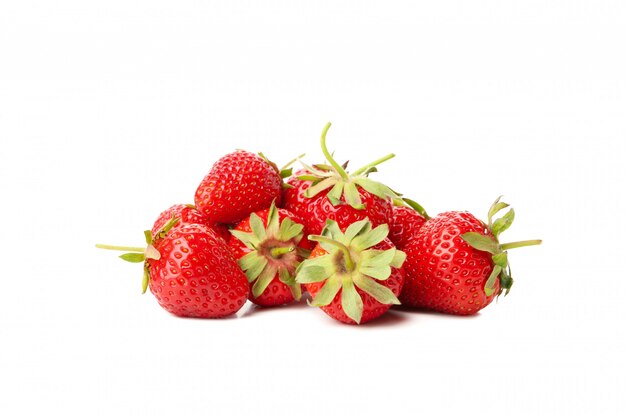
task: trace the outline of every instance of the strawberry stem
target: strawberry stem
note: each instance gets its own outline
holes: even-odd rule
[[[271,249],[270,253],[273,258],[279,258],[283,255],[293,252],[296,249],[292,246],[288,246],[290,247],[279,247]]]
[[[322,151],[324,155],[327,160],[333,167],[339,173],[343,180],[349,180],[349,177],[343,167],[336,162],[328,150],[326,144],[326,136],[328,131],[331,126],[331,124],[329,121],[324,128],[322,133],[320,142],[321,144]]]
[[[349,248],[342,243],[326,237],[325,236],[311,235],[308,239],[317,242],[322,242],[330,244],[336,247],[342,251],[345,264],[345,269],[346,267],[347,272],[352,272],[356,266],[350,254]]]
[[[522,241],[514,242],[503,244],[500,245],[501,250],[505,251],[506,250],[513,249],[521,247],[524,247],[538,245],[542,243],[542,240],[528,240],[526,241]]]
[[[96,247],[100,249],[112,250],[130,252],[144,253],[145,249],[146,248],[134,247],[120,246],[110,245],[100,244],[96,244]]]
[[[392,153],[387,155],[372,162],[358,169],[351,174],[354,175],[358,175],[364,172],[369,169],[374,167],[395,157],[395,154]]]

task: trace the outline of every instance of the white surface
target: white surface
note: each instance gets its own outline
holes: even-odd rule
[[[124,1],[88,2],[78,1],[2,1],[0,8],[0,169],[2,234],[0,240],[0,415],[128,416],[217,415],[311,415],[617,416],[626,414],[624,226],[626,133],[626,5],[621,1],[339,2],[204,2]],[[481,216],[499,193],[516,208],[517,219],[506,239],[544,238],[543,247],[518,249],[511,256],[516,283],[510,296],[471,319],[398,311],[373,325],[356,328],[337,324],[316,309],[301,307],[259,311],[246,307],[236,319],[217,321],[181,320],[162,312],[151,295],[139,296],[141,270],[93,247],[96,242],[137,244],[158,213],[173,203],[192,201],[194,189],[217,157],[236,148],[259,150],[281,163],[305,150],[311,161],[319,161],[318,136],[327,120],[335,122],[328,139],[340,160],[350,158],[354,167],[393,150],[399,157],[383,166],[377,178],[423,203],[431,213],[462,208]]]

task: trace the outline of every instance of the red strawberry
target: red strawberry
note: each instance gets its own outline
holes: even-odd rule
[[[146,231],[147,248],[120,247],[105,245],[96,245],[102,249],[124,250],[130,252],[119,256],[124,260],[136,263],[144,262],[143,293],[149,287],[163,308],[173,314],[183,317],[220,318],[234,314],[243,306],[247,298],[249,289],[245,274],[242,272],[225,242],[220,238],[207,226],[198,224],[190,224],[174,227],[179,219],[173,218],[156,234]]]
[[[282,209],[277,209],[273,203],[270,208],[253,214],[241,222],[231,231],[232,235],[229,244],[231,249],[238,261],[241,268],[245,271],[252,288],[249,298],[254,303],[263,306],[274,306],[287,304],[300,299],[301,295],[301,286],[295,282],[295,270],[308,252],[305,247],[306,243],[303,239],[303,227],[300,220],[294,214]]]
[[[313,297],[310,305],[320,307],[325,313],[339,321],[349,324],[358,324],[365,323],[382,315],[394,304],[399,304],[397,297],[400,293],[404,282],[404,272],[402,267],[405,257],[403,252],[396,249],[386,237],[388,233],[388,225],[381,225],[372,230],[371,222],[367,219],[351,224],[343,234],[337,222],[329,220],[322,236],[310,236],[311,240],[319,242],[308,260],[304,261],[299,267],[296,281],[304,284]]]
[[[414,201],[407,199],[393,201],[400,205],[394,205],[392,219],[389,225],[390,231],[389,238],[397,248],[402,249],[413,239],[418,231],[429,218],[430,218],[422,207]],[[399,202],[402,201],[408,205],[405,205]]]
[[[493,299],[504,291],[507,295],[513,283],[506,250],[513,248],[540,244],[538,240],[500,244],[498,240],[499,235],[510,227],[515,216],[512,209],[499,219],[492,221],[493,216],[509,205],[497,199],[489,212],[489,220],[487,225],[468,212],[446,212],[432,218],[419,230],[414,239],[404,249],[407,255],[406,268],[406,282],[400,298],[403,304],[458,315],[470,315],[476,313],[491,303]]]
[[[304,193],[311,185],[313,181],[299,179],[304,176],[308,176],[312,175],[309,171],[301,169],[294,173],[293,176],[289,177],[286,182],[286,187],[283,188],[282,195],[282,202],[284,207],[289,207],[288,210],[303,220],[308,215],[307,208],[311,199],[304,197]]]
[[[230,239],[230,233],[227,227],[224,225],[212,223],[192,205],[181,204],[177,204],[164,211],[160,214],[151,231],[154,235],[170,220],[175,217],[179,219],[179,221],[176,225],[176,227],[189,224],[202,224],[208,226],[215,231],[217,235],[227,241]]]
[[[301,216],[304,222],[306,234],[320,234],[325,225],[327,219],[335,220],[342,229],[357,221],[369,218],[373,226],[389,223],[392,217],[392,207],[391,198],[398,197],[393,191],[384,185],[368,178],[369,173],[376,171],[375,166],[393,157],[392,153],[355,171],[351,175],[333,159],[326,146],[326,134],[330,126],[329,122],[322,133],[321,142],[322,150],[330,165],[323,164],[312,166],[304,165],[308,173],[298,176],[296,180],[291,180],[287,183],[294,187],[284,193],[283,207],[292,212]]]
[[[253,212],[269,207],[272,201],[280,199],[282,186],[282,179],[279,171],[274,164],[260,156],[243,150],[238,150],[219,159],[208,174],[202,181],[195,194],[195,203],[198,210],[206,216],[211,222],[228,224],[240,221]]]

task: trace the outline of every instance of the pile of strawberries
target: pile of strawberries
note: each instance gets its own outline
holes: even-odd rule
[[[387,186],[369,178],[379,164],[395,156],[388,155],[350,173],[345,165],[338,164],[326,148],[326,137],[330,122],[322,132],[321,147],[327,163],[309,165],[302,163],[303,169],[293,173],[289,166],[281,170],[263,155],[238,150],[219,159],[199,185],[195,195],[195,205],[174,205],[159,216],[151,230],[145,232],[146,248],[96,245],[104,249],[123,250],[122,260],[144,264],[143,292],[149,289],[165,310],[182,317],[219,318],[234,314],[249,300],[257,305],[269,307],[299,302],[307,291],[310,295],[309,303],[339,321],[350,324],[366,323],[382,315],[394,304],[458,315],[472,315],[490,304],[495,297],[508,293],[513,283],[507,253],[509,249],[542,243],[538,240],[500,244],[499,237],[513,222],[515,212],[511,208],[501,218],[494,217],[509,205],[498,200],[490,207],[486,224],[467,212],[446,212],[430,218],[419,204],[402,197]]]

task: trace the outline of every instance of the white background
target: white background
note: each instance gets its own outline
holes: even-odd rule
[[[373,415],[556,416],[625,415],[626,363],[624,240],[626,129],[626,4],[622,1],[312,1],[7,1],[0,2],[0,260],[0,414],[4,416],[50,415],[78,416],[269,415],[282,416]],[[93,247],[96,242],[138,244],[160,211],[175,203],[192,202],[194,190],[215,159],[237,148],[264,152],[279,164],[304,151],[310,161],[319,162],[318,136],[327,120],[334,122],[328,139],[339,160],[350,159],[355,167],[392,151],[398,155],[376,177],[424,204],[432,214],[453,209],[468,210],[483,218],[489,205],[500,193],[516,208],[517,220],[503,240],[544,238],[544,246],[519,249],[510,254],[516,283],[511,294],[472,319],[401,311],[359,328],[335,323],[320,311],[304,306],[262,311],[246,305],[236,318],[218,321],[180,320],[161,310],[151,294],[140,296],[141,269]]]

